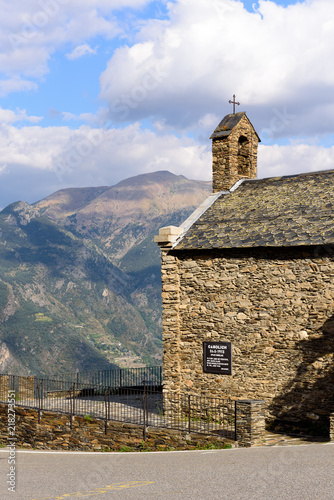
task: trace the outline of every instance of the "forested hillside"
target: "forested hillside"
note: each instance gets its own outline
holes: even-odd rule
[[[22,202],[13,203],[0,212],[0,371],[15,373],[53,374],[66,371],[103,369],[115,366],[140,366],[160,363],[162,353],[161,331],[160,266],[159,249],[153,242],[153,237],[161,226],[181,223],[210,192],[210,183],[194,181],[166,172],[158,172],[130,178],[112,187],[76,188],[61,190],[32,205]]]

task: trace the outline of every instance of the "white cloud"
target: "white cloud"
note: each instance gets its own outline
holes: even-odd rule
[[[28,126],[18,129],[11,125],[2,124],[1,128],[0,141],[0,153],[1,161],[7,164],[7,174],[15,174],[15,166],[26,167],[26,172],[27,178],[33,170],[47,170],[52,168],[52,156],[57,154],[61,148],[62,144],[66,143],[70,130],[66,127],[49,127],[45,128],[37,126]]]
[[[91,113],[82,113],[78,115],[75,114],[70,112],[62,112],[61,115],[63,120],[66,122],[72,121],[83,122],[92,126],[93,125],[99,124],[101,121],[98,115]],[[106,119],[105,121],[102,123],[106,123]]]
[[[0,97],[4,97],[10,93],[15,92],[26,91],[37,90],[37,84],[33,82],[24,79],[14,78],[12,79],[6,79],[2,81],[0,81]]]
[[[168,170],[175,173],[182,173],[192,178],[202,179],[205,165],[210,161],[210,154],[204,146],[198,145],[194,140],[184,137],[179,139],[173,135],[164,135],[160,136],[149,130],[140,128],[139,124],[134,124],[122,129],[115,129],[103,130],[82,126],[78,131],[74,131],[63,146],[60,152],[52,158],[52,167],[59,180],[70,185],[82,185],[83,181],[86,185],[107,184],[112,184],[127,177],[156,170]]]
[[[68,112],[62,112],[61,114],[64,121],[69,121],[78,119],[77,118],[77,116],[75,114]]]
[[[87,43],[76,46],[71,52],[66,54],[66,57],[70,60],[74,60],[82,57],[88,54],[96,54],[96,49],[92,49]]]
[[[25,121],[23,122],[37,123],[42,120],[42,117],[32,116],[28,116],[26,112],[26,110],[16,109],[16,111],[15,112],[11,110],[7,109],[0,108],[0,122],[2,127],[5,124],[13,124],[15,123]]]
[[[18,199],[33,202],[61,188],[103,185],[112,185],[125,178],[142,173],[146,173],[158,170],[168,170],[178,175],[182,174],[189,178],[203,180],[211,180],[211,142],[207,137],[205,145],[198,144],[195,140],[184,136],[178,137],[169,133],[156,133],[141,127],[137,122],[122,129],[113,129],[105,130],[84,126],[76,130],[65,127],[52,127],[28,126],[18,129],[11,125],[9,116],[6,124],[2,124],[0,138],[0,155],[1,159],[0,178],[0,198],[2,207]],[[302,144],[294,144],[287,146],[260,146],[258,155],[259,177],[277,176],[331,168],[334,163],[334,148],[324,148]]]
[[[297,145],[283,146],[274,145],[272,146],[259,146],[258,163],[259,177],[269,177],[316,171],[330,169],[334,167],[334,146],[330,148],[326,148],[307,144],[295,144]]]
[[[6,172],[7,168],[7,164],[0,164],[0,174]]]
[[[111,185],[127,177],[156,170],[165,170],[199,179],[210,178],[210,153],[207,148],[186,137],[178,138],[171,134],[157,135],[152,131],[140,128],[139,124],[134,124],[122,129],[114,129],[104,130],[83,126],[76,130],[65,127],[47,127],[31,126],[18,129],[11,125],[3,125],[0,137],[0,155],[2,164],[7,166],[1,172],[0,197],[1,207],[20,198],[31,203],[63,187],[80,186]]]
[[[227,102],[234,92],[242,104],[239,109],[248,111],[249,116],[255,116],[258,128],[268,128],[275,109],[286,108],[288,113],[294,115],[295,119],[275,133],[274,137],[332,132],[334,125],[334,115],[331,108],[334,104],[334,64],[332,54],[334,43],[334,2],[330,0],[311,0],[284,8],[269,0],[260,0],[257,14],[246,11],[242,2],[231,0],[179,0],[169,4],[169,21],[149,21],[144,26],[135,45],[122,47],[114,53],[100,79],[101,95],[110,105],[110,118],[116,121],[143,119],[152,116],[181,129],[193,126],[206,114],[224,115],[230,108]],[[157,73],[156,79],[150,76],[151,72]]]
[[[54,52],[63,48],[68,44],[78,45],[72,56],[76,56],[86,45],[89,40],[97,36],[101,36],[108,40],[112,39],[122,33],[122,29],[116,17],[113,13],[115,9],[130,7],[141,7],[149,2],[149,0],[88,0],[29,0],[29,2],[22,0],[12,0],[8,2],[1,2],[2,11],[0,21],[0,70],[3,75],[3,81],[0,85],[0,92],[4,95],[17,90],[27,90],[34,86],[49,70],[48,64],[50,57]]]

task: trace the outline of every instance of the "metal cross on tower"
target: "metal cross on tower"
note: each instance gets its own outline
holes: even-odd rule
[[[233,96],[233,100],[229,100],[229,103],[232,104],[233,104],[233,114],[235,114],[235,105],[240,105],[240,103],[238,102],[236,102],[236,97],[234,93]]]

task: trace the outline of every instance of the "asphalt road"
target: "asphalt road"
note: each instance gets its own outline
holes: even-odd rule
[[[166,500],[189,499],[217,500],[232,499],[243,500],[254,499],[258,500],[285,499],[319,500],[334,499],[334,444],[314,444],[305,446],[265,447],[246,449],[183,452],[113,453],[44,452],[36,451],[15,451],[15,492],[8,492],[6,483],[9,471],[9,449],[0,450],[0,500],[9,498],[24,500],[63,500],[81,498],[92,500],[123,499],[130,500]]]

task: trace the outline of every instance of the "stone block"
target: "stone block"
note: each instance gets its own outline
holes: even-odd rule
[[[184,229],[174,226],[167,226],[169,227],[164,227],[159,229],[159,235],[155,236],[154,237],[154,242],[158,243],[162,245],[165,244],[172,243],[182,234],[183,230]]]

